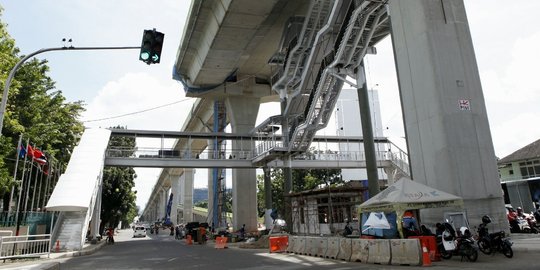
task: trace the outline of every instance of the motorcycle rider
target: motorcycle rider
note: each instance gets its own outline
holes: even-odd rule
[[[507,218],[509,222],[511,230],[511,232],[518,232],[520,231],[519,227],[518,218],[516,211],[512,208],[509,208],[508,211]]]
[[[535,204],[536,210],[533,215],[534,215],[535,218],[537,222],[540,221],[540,203],[536,202]]]
[[[526,217],[523,212],[523,209],[520,207],[518,207],[516,208],[517,212],[516,214],[518,218],[521,218],[526,219]]]
[[[403,216],[402,223],[403,233],[406,239],[410,236],[416,236],[420,235],[419,229],[418,222],[411,211],[406,211]]]

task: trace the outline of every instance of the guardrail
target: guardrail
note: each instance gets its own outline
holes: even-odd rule
[[[35,257],[43,255],[49,256],[52,244],[51,241],[51,234],[41,234],[39,235],[9,236],[4,236],[0,238],[0,259],[18,258]]]

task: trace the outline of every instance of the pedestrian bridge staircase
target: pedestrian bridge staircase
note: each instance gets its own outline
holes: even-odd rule
[[[45,208],[49,211],[56,211],[63,212],[63,218],[58,226],[61,226],[58,234],[58,238],[60,246],[63,250],[80,250],[83,246],[90,221],[96,208],[96,203],[102,182],[105,154],[110,137],[111,131],[106,129],[86,129],[81,138],[79,144],[75,147],[65,172],[61,175],[57,184]]]

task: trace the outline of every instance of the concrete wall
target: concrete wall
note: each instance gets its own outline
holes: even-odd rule
[[[475,56],[463,2],[462,0],[422,0],[406,1],[390,0],[389,7],[391,18],[392,36],[404,118],[413,179],[438,189],[464,197],[465,209],[473,226],[479,224],[481,215],[489,214],[497,225],[506,221],[494,150]],[[421,220],[430,223],[439,222],[442,217],[442,209],[421,212]]]

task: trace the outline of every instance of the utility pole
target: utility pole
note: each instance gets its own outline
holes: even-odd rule
[[[63,51],[86,50],[115,50],[136,49],[140,49],[142,46],[124,47],[72,47],[74,46],[67,47],[63,46],[65,47],[47,48],[41,49],[30,54],[21,59],[12,69],[9,74],[5,84],[2,96],[2,100],[0,106],[0,137],[2,136],[2,132],[5,110],[7,105],[8,93],[11,82],[15,74],[18,69],[25,61],[34,56],[45,52],[54,51]]]

